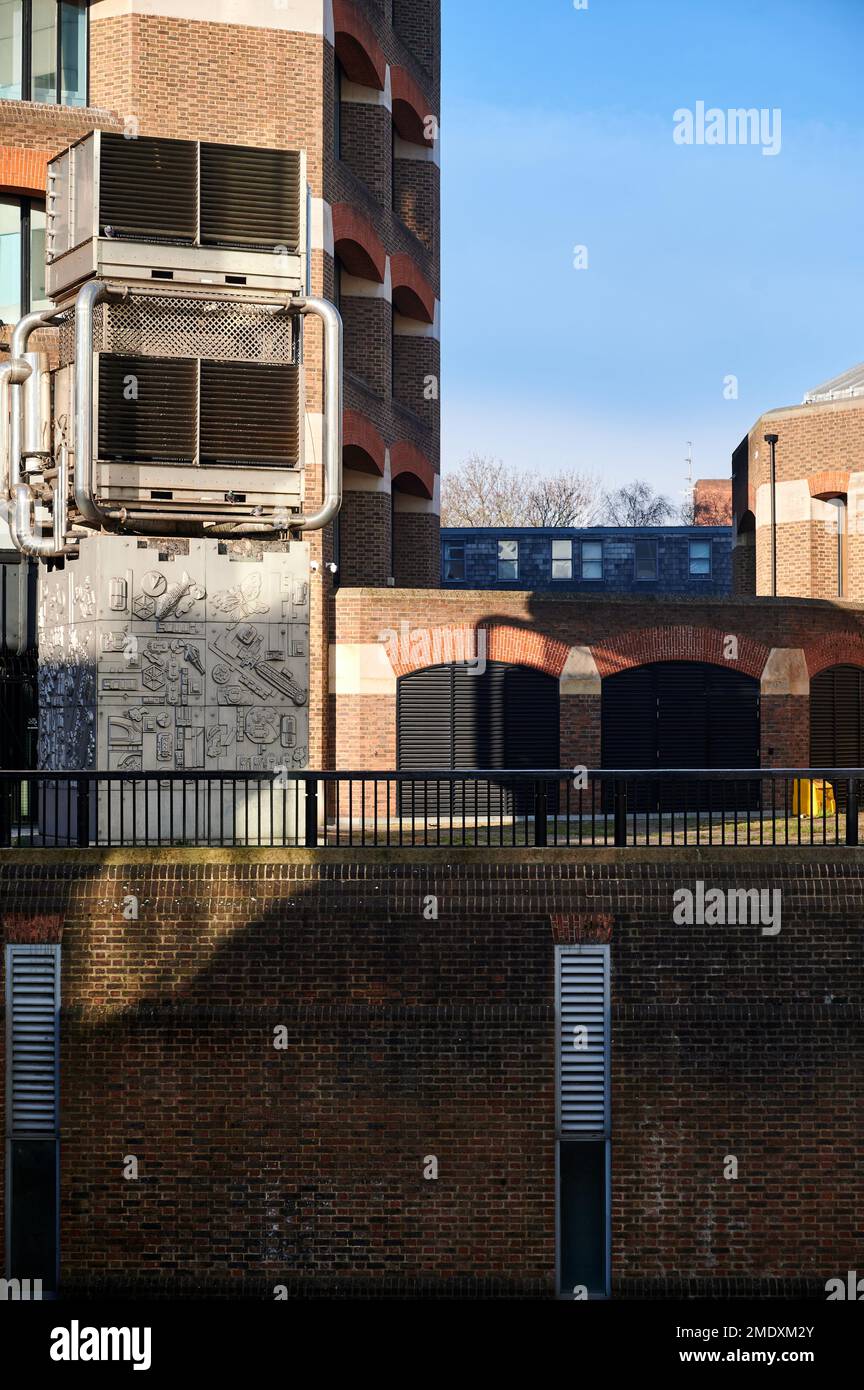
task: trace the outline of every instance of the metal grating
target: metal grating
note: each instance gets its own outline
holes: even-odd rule
[[[202,361],[200,395],[200,460],[202,464],[296,467],[299,461],[299,381],[297,369],[289,366],[270,366]]]
[[[600,1138],[609,1136],[610,1127],[609,1084],[609,949],[600,945],[558,949],[558,1037],[559,1129],[561,1134]]]
[[[94,313],[94,350],[103,353],[166,358],[204,357],[209,360],[284,365],[297,363],[299,356],[296,320],[272,306],[169,296],[132,295],[117,305],[98,304]],[[69,365],[75,360],[75,310],[69,310],[61,317],[58,349],[60,366]]]
[[[278,150],[202,143],[200,151],[201,182],[200,240],[203,245],[235,246],[273,251],[277,247],[285,254],[300,250],[300,155],[295,151]]]
[[[9,944],[6,950],[6,992],[8,1060],[6,1080],[12,1094],[9,1112],[12,1135],[54,1134],[58,1127],[59,1090],[58,1077],[59,999],[59,946]]]
[[[144,358],[140,357],[103,355],[99,357],[98,457],[104,460],[193,463],[196,455],[197,363],[193,360]]]
[[[145,241],[193,244],[197,234],[197,148],[195,142],[143,137],[134,139],[103,132],[101,136],[99,224],[102,235]]]

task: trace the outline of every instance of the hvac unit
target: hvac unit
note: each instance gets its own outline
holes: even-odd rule
[[[158,335],[148,343],[149,351],[98,351],[94,353],[92,423],[94,493],[100,507],[127,527],[164,533],[207,534],[215,526],[229,527],[284,512],[283,529],[301,508],[303,448],[301,403],[302,369],[291,351],[293,322],[285,315],[283,360],[227,360],[198,352],[172,356],[152,356]],[[72,364],[60,367],[54,378],[54,412],[57,448],[69,441],[68,424],[75,416],[75,372]],[[122,315],[122,308],[103,311],[102,343],[122,336],[113,320]],[[226,306],[221,304],[219,321],[224,327]],[[185,344],[193,349],[194,335]]]
[[[300,152],[147,137],[130,138],[96,130],[48,162],[46,292],[57,303],[67,300],[76,287],[93,277],[128,284],[207,288],[242,298],[281,297],[303,293],[306,280],[306,156]]]

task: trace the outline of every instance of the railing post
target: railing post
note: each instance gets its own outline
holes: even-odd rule
[[[4,778],[0,783],[0,847],[5,848],[11,846],[12,840],[13,810],[13,784],[11,780]]]
[[[316,777],[310,777],[305,780],[306,799],[305,804],[305,841],[306,847],[318,847],[318,783]]]
[[[77,781],[77,844],[79,848],[88,847],[90,840],[90,780],[86,777]]]
[[[625,779],[621,778],[615,780],[614,789],[614,847],[626,847],[627,843],[627,787]]]
[[[859,845],[859,782],[857,778],[849,778],[847,786],[846,835],[846,846],[855,846]]]
[[[545,779],[538,779],[534,785],[534,843],[536,847],[548,847],[547,786]]]

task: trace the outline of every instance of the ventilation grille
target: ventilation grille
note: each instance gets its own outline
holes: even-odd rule
[[[25,946],[16,944],[7,946],[6,962],[7,982],[7,1035],[9,1042],[8,1078],[11,1089],[11,1128],[14,1134],[52,1134],[58,1129],[58,1081],[57,1058],[59,1023],[59,948],[52,946]]]
[[[298,253],[300,237],[300,158],[297,152],[207,144],[200,147],[201,178],[200,241],[204,244],[273,250],[279,248],[284,253]]]
[[[196,451],[197,362],[192,360],[103,355],[99,358],[98,457],[104,460],[193,463]]]
[[[607,1078],[609,1038],[608,951],[601,946],[559,950],[559,1040],[560,1130],[562,1134],[603,1137],[609,1134],[609,1111]]]
[[[197,234],[197,148],[194,142],[141,137],[133,139],[103,132],[101,137],[99,222],[102,235],[112,235],[144,241],[194,244]]]
[[[112,354],[170,358],[204,357],[209,360],[288,365],[299,359],[296,319],[269,306],[168,296],[134,295],[115,305],[99,304],[94,311],[94,350]],[[73,363],[75,355],[75,314],[71,309],[61,318],[58,350],[61,367]]]
[[[202,464],[292,466],[299,462],[299,385],[297,369],[290,367],[228,364],[201,362],[200,457]]]
[[[298,152],[145,137],[128,140],[118,135],[102,133],[100,163],[100,228],[103,235],[148,242],[244,248],[295,254],[301,249],[301,160]]]
[[[103,461],[287,467],[299,464],[299,373],[297,367],[158,358],[103,353],[99,358],[98,457]]]

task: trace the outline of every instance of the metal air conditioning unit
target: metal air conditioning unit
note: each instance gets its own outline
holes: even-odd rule
[[[94,360],[92,421],[94,496],[106,515],[127,528],[164,534],[212,534],[220,523],[231,530],[258,517],[272,528],[274,513],[282,511],[285,531],[302,506],[303,432],[301,426],[301,367],[293,362],[236,362],[194,356],[169,357],[99,352]],[[67,423],[75,418],[75,373],[72,365],[59,368],[54,378],[55,451],[70,443]]]
[[[57,155],[48,165],[46,294],[58,303],[65,302],[79,285],[94,277],[121,283],[217,291],[221,294],[284,297],[303,293],[306,283],[307,214],[305,153],[151,137],[130,138],[96,130]]]

